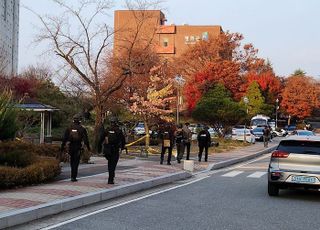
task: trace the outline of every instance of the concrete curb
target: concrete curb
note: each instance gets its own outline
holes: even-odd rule
[[[271,152],[277,148],[277,145],[269,148],[267,148],[254,154],[252,154],[245,156],[229,160],[224,161],[214,164],[210,164],[208,167],[208,171],[213,170],[215,170],[223,168],[239,163],[250,160],[267,153]]]
[[[72,197],[45,204],[16,211],[9,212],[4,214],[0,215],[0,229],[6,228],[21,224],[41,218],[51,215],[57,214],[65,211],[77,208],[98,202],[107,200],[125,195],[144,190],[161,185],[167,184],[176,181],[189,178],[193,175],[185,171],[172,174],[163,176],[140,182],[136,182],[131,184],[119,186],[113,188],[91,193],[80,195],[81,196]]]

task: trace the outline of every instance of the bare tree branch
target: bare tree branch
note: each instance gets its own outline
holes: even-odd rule
[[[127,8],[135,13],[134,9],[140,10],[140,14],[135,15],[136,26],[132,32],[132,39],[128,40],[124,49],[126,51],[124,56],[115,58],[108,54],[112,49],[114,35],[121,31],[115,31],[109,26],[105,24],[105,17],[112,10],[113,0],[80,0],[75,8],[70,1],[62,0],[51,0],[61,8],[62,14],[53,16],[41,15],[27,7],[26,8],[38,17],[42,24],[42,28],[36,42],[47,42],[51,45],[51,49],[60,59],[67,74],[63,74],[61,78],[63,84],[68,84],[68,88],[73,88],[77,91],[82,90],[86,92],[89,90],[94,102],[96,117],[96,128],[100,124],[105,109],[104,103],[110,95],[121,88],[126,79],[134,74],[142,74],[149,71],[145,66],[145,60],[152,58],[147,55],[136,56],[137,50],[144,51],[150,50],[154,39],[153,35],[146,39],[141,37],[141,32],[150,17],[146,10],[158,5],[160,1],[146,0],[141,0],[127,1]],[[71,69],[74,74],[69,74]],[[101,23],[101,16],[104,20]],[[87,12],[92,12],[89,16]],[[154,33],[157,28],[154,28]]]

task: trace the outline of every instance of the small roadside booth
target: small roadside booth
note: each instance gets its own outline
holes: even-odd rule
[[[52,141],[52,113],[55,111],[60,110],[50,105],[44,104],[34,100],[28,97],[25,97],[21,103],[16,105],[16,108],[18,108],[22,110],[38,112],[40,113],[40,144],[47,142],[51,143]]]

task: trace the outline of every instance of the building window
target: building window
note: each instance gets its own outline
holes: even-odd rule
[[[163,47],[168,47],[168,40],[169,39],[165,38],[163,40]]]
[[[208,41],[209,37],[208,32],[203,32],[202,35],[202,40],[207,41]]]

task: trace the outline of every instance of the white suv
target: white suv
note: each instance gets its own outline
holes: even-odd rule
[[[290,187],[296,187],[313,188],[320,189],[320,136],[290,136],[280,142],[276,150],[272,153],[268,171],[268,194],[271,196],[279,196],[279,189],[284,189]]]

